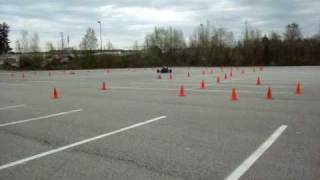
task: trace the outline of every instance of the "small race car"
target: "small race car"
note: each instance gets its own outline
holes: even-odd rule
[[[172,73],[172,69],[169,69],[168,66],[164,66],[160,69],[157,69],[157,73]]]

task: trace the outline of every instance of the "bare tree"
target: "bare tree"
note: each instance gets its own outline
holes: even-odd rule
[[[30,46],[30,50],[33,52],[38,52],[40,51],[39,42],[39,37],[38,33],[35,32],[32,37],[31,40]]]
[[[318,32],[312,37],[315,39],[320,40],[320,25],[319,23]]]
[[[271,40],[276,41],[280,41],[281,39],[281,35],[280,35],[277,33],[273,31],[272,30],[270,37]]]
[[[28,33],[28,31],[26,30],[22,30],[21,33],[22,38],[21,40],[22,52],[25,53],[30,51],[29,48]]]
[[[262,31],[251,26],[250,25],[247,20],[246,22],[245,20],[245,25],[243,33],[243,40],[242,40],[244,44],[245,45],[249,43],[251,44],[255,41],[258,41],[262,39],[261,32]]]
[[[70,40],[69,34],[67,37],[67,48],[69,48]]]
[[[234,35],[232,31],[228,32],[228,30],[225,35],[224,41],[226,46],[231,47],[235,45],[235,40]]]
[[[243,40],[244,42],[248,42],[250,40],[249,35],[249,28],[250,30],[248,21],[245,21],[245,26],[243,34],[243,37],[244,35]]]
[[[106,46],[107,51],[108,50],[112,50],[113,49],[113,45],[110,40],[108,40]]]
[[[55,49],[55,48],[52,42],[46,42],[46,49],[48,52],[56,50]]]
[[[286,30],[284,35],[285,39],[285,40],[292,41],[297,40],[302,38],[302,36],[300,28],[298,24],[294,23],[290,24],[289,23],[286,27]]]
[[[20,40],[17,40],[15,43],[15,51],[19,53],[21,53],[23,49],[21,45]]]
[[[206,25],[200,24],[200,25],[197,30],[198,34],[199,42],[199,46],[203,48],[207,48],[209,47],[210,39],[210,24],[208,20]]]
[[[160,27],[161,28],[155,27],[154,32],[150,33],[152,34],[147,34],[145,38],[145,46],[148,48],[153,47],[157,47],[161,49],[163,51],[167,51],[169,50],[183,48],[185,45],[185,43],[182,31],[175,29],[171,27],[166,28]]]
[[[97,37],[96,37],[94,29],[89,27],[86,32],[85,36],[83,37],[81,42],[80,45],[80,49],[83,50],[96,50],[98,46],[97,41]]]
[[[193,33],[190,38],[190,46],[194,48],[196,47],[207,51],[211,48],[213,47],[220,46],[224,44],[224,39],[226,31],[225,29],[221,28],[216,29],[208,20],[206,23],[207,24],[200,24],[199,26],[194,29]]]
[[[134,41],[133,45],[132,50],[137,50],[135,51],[139,50],[139,46],[138,41]]]
[[[62,51],[65,47],[64,48],[65,44],[64,33],[62,32],[60,32],[60,41],[61,45],[61,49]]]

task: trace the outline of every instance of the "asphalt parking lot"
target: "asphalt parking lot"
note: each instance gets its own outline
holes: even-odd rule
[[[281,179],[300,180],[304,179],[313,180],[320,180],[320,94],[320,67],[255,67],[193,68],[184,67],[173,69],[171,81],[168,74],[163,74],[159,80],[154,68],[81,70],[67,71],[0,71],[0,179],[84,179],[137,179],[157,179],[161,180],[194,179],[249,179],[268,180]],[[232,88],[237,88],[238,101],[230,101]],[[272,88],[272,100],[266,100],[267,87]],[[302,94],[295,93],[298,80],[302,86]],[[186,96],[180,98],[179,89],[183,84]],[[53,88],[57,88],[59,99],[53,99]],[[104,80],[108,89],[102,92],[101,85]],[[200,89],[200,83],[204,79],[206,89]],[[261,85],[256,85],[257,77],[261,77]],[[218,75],[222,81],[219,85],[216,81]]]

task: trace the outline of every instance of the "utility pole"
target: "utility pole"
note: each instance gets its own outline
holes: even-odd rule
[[[99,22],[100,28],[100,49],[102,52],[102,38],[101,34],[102,28],[102,22],[101,21],[97,21],[98,24]]]

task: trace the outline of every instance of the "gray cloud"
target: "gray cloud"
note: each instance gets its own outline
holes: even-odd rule
[[[195,27],[201,23],[205,23],[208,20],[217,27],[221,26],[235,32],[237,38],[240,36],[242,31],[243,25],[246,20],[254,27],[264,30],[263,33],[268,33],[272,30],[282,32],[286,24],[293,22],[300,24],[304,35],[309,36],[313,35],[317,30],[320,23],[320,1],[316,0],[222,0],[186,0],[182,1],[174,0],[141,0],[137,1],[127,0],[110,0],[106,1],[102,0],[71,0],[67,1],[63,0],[50,1],[42,0],[12,0],[8,1],[0,0],[0,21],[6,21],[11,27],[12,31],[10,37],[12,42],[16,41],[20,36],[20,30],[25,29],[31,32],[38,32],[43,46],[46,41],[51,41],[56,44],[59,40],[59,33],[62,32],[71,36],[71,45],[77,46],[87,27],[93,27],[98,32],[98,27],[97,20],[103,21],[103,40],[110,40],[118,47],[130,47],[135,39],[142,43],[145,34],[152,31],[155,26],[167,26],[171,25],[183,30],[186,36],[190,35]]]

